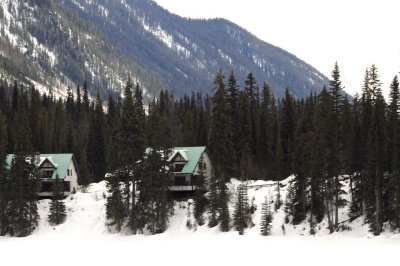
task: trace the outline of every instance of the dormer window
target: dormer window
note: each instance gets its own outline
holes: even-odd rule
[[[44,169],[40,171],[40,174],[41,178],[47,179],[51,179],[53,175],[54,170],[46,169],[45,171]]]
[[[181,172],[183,169],[185,165],[185,163],[176,163],[175,166],[175,172]]]

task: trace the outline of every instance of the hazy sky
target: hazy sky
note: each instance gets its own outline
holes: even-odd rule
[[[200,18],[211,18],[220,17],[228,19],[243,27],[261,39],[288,51],[315,67],[329,77],[334,64],[337,60],[341,70],[342,78],[348,92],[352,94],[360,92],[365,69],[375,62],[377,66],[383,83],[383,91],[387,96],[390,83],[393,78],[400,70],[400,1],[390,0],[369,0],[363,1],[347,0],[208,0],[154,0],[171,12],[185,17]]]

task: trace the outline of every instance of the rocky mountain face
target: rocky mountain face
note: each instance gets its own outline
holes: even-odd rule
[[[104,94],[111,91],[120,91],[129,74],[143,86],[149,98],[163,88],[171,89],[178,96],[196,91],[212,93],[212,81],[219,67],[228,75],[232,70],[239,81],[243,81],[249,72],[253,73],[259,83],[268,82],[276,96],[282,96],[286,87],[297,97],[305,97],[312,91],[318,91],[328,82],[327,78],[315,69],[295,56],[277,47],[262,41],[242,28],[224,19],[198,20],[183,18],[170,13],[150,0],[2,0],[0,7],[0,75],[32,80],[46,87],[61,88],[60,93],[64,91],[63,87],[75,85],[87,79],[93,93],[98,91]]]

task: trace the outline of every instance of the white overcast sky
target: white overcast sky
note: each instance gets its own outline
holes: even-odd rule
[[[171,12],[185,17],[198,18],[211,18],[220,17],[225,18],[243,27],[263,40],[286,50],[315,67],[329,77],[334,64],[337,61],[341,70],[342,80],[350,94],[360,93],[365,69],[375,62],[380,73],[384,94],[388,94],[390,82],[400,70],[400,0],[390,0],[259,0],[154,0]]]

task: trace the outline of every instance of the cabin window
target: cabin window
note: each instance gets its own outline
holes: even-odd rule
[[[175,185],[178,186],[182,186],[187,185],[186,178],[183,176],[179,176],[175,177]]]
[[[67,176],[72,176],[72,169],[67,169]]]
[[[70,192],[70,182],[68,181],[64,181],[63,184],[63,191],[66,192]]]
[[[53,192],[54,190],[54,182],[43,182],[41,185],[41,191],[39,192]]]
[[[47,179],[52,178],[53,172],[55,171],[51,170],[42,170],[41,173],[41,178],[45,178]]]
[[[178,163],[176,164],[175,165],[175,172],[181,172],[183,169],[185,165],[184,163]]]

